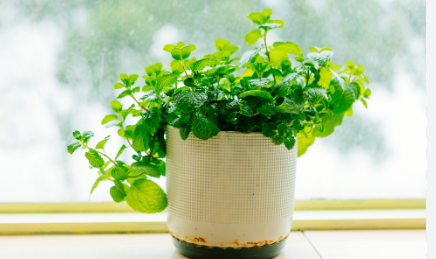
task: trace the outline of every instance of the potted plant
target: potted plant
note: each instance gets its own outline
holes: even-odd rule
[[[104,117],[101,124],[118,127],[118,135],[126,141],[113,158],[106,154],[104,147],[110,136],[91,147],[89,141],[94,133],[74,131],[73,135],[77,142],[67,146],[70,154],[80,147],[88,150],[85,154],[92,168],[97,169],[99,175],[91,191],[102,181],[111,181],[110,194],[115,202],[126,202],[135,211],[146,213],[160,212],[168,208],[168,226],[178,251],[191,258],[271,258],[280,252],[291,229],[297,156],[302,156],[317,137],[325,137],[333,133],[335,127],[341,124],[345,115],[351,116],[353,104],[359,99],[364,105],[372,92],[362,84],[369,81],[363,74],[364,68],[348,61],[345,70],[331,62],[333,51],[328,47],[309,47],[311,52],[304,57],[300,47],[292,42],[267,43],[267,33],[271,30],[284,28],[284,21],[271,19],[272,9],[247,15],[258,27],[244,36],[245,42],[250,46],[262,40],[262,45],[244,54],[241,58],[232,56],[239,48],[221,38],[214,41],[217,51],[198,60],[190,55],[197,47],[192,44],[186,45],[182,42],[166,45],[163,49],[171,54],[174,60],[170,64],[171,72],[164,70],[162,64],[158,63],[145,68],[145,86],[135,85],[139,75],[120,74],[120,82],[113,86],[121,91],[116,99],[130,98],[133,104],[124,108],[118,100],[110,102],[114,113]],[[118,158],[127,147],[135,151],[131,161],[122,161]],[[167,194],[151,179],[167,176]],[[134,125],[126,125],[127,117],[137,118]]]

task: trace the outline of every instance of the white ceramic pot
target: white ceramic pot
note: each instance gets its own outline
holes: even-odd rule
[[[170,232],[177,240],[179,244],[195,244],[191,247],[241,248],[260,247],[281,243],[288,236],[291,228],[294,203],[294,190],[296,174],[297,145],[291,150],[287,150],[284,145],[275,145],[271,139],[264,137],[261,133],[221,132],[216,136],[206,141],[198,139],[191,134],[187,140],[182,140],[177,129],[168,125],[167,132],[166,177],[167,181],[168,207],[168,224]]]

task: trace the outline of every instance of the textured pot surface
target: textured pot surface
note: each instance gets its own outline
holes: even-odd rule
[[[167,126],[167,153],[166,157],[167,167],[168,223],[171,234],[181,242],[203,246],[213,247],[242,248],[259,247],[275,244],[286,238],[291,228],[294,200],[294,193],[297,152],[297,145],[290,151],[286,149],[284,145],[275,146],[271,139],[265,137],[260,133],[221,132],[215,137],[206,141],[198,139],[191,134],[188,139],[184,141],[180,137],[178,129]]]

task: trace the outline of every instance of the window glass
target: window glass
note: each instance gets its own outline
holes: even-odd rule
[[[333,63],[344,65],[349,59],[364,66],[372,93],[367,109],[359,103],[355,104],[353,117],[346,117],[334,134],[325,139],[319,139],[298,162],[296,198],[305,199],[425,198],[426,101],[425,90],[425,0],[311,1],[253,0],[187,0],[165,1],[144,0],[109,1],[99,0],[77,1],[24,0],[20,1],[1,1],[0,9],[0,202],[43,202],[110,201],[109,184],[103,182],[90,198],[89,191],[98,174],[89,168],[83,154],[68,155],[66,145],[73,142],[72,130],[92,130],[95,134],[92,144],[111,134],[106,151],[113,156],[123,143],[117,139],[115,129],[100,126],[101,119],[111,112],[109,103],[118,93],[112,88],[120,73],[144,74],[144,67],[160,61],[169,70],[170,55],[162,50],[165,44],[181,41],[198,45],[194,55],[198,58],[214,50],[214,39],[223,38],[240,47],[239,56],[250,48],[244,44],[243,36],[255,27],[245,15],[271,7],[274,11],[273,17],[285,21],[285,29],[269,32],[269,41],[291,41],[299,44],[306,54],[310,46],[330,46],[334,52]],[[122,155],[127,159],[133,154],[127,152]],[[163,186],[166,180],[162,178],[157,181]]]

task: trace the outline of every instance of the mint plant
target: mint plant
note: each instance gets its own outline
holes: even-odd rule
[[[95,147],[90,147],[89,140],[94,134],[90,132],[72,132],[76,142],[68,146],[68,152],[72,153],[80,147],[87,150],[85,154],[92,168],[97,169],[99,175],[91,190],[91,194],[101,181],[111,181],[115,185],[110,188],[110,194],[115,202],[125,202],[136,211],[148,213],[160,212],[167,207],[167,197],[163,190],[151,179],[165,176],[165,130],[167,124],[180,129],[180,137],[185,141],[191,133],[196,137],[206,141],[223,131],[260,132],[276,145],[283,145],[288,149],[292,149],[298,137],[298,156],[302,156],[318,137],[325,137],[333,133],[335,127],[341,124],[345,115],[351,116],[353,104],[359,100],[366,108],[371,93],[370,89],[365,88],[364,83],[369,83],[362,66],[349,61],[344,69],[332,63],[333,52],[330,47],[309,47],[310,52],[304,57],[300,47],[292,42],[276,42],[268,44],[267,35],[270,30],[280,29],[284,27],[284,21],[271,19],[272,9],[267,9],[262,12],[252,13],[247,17],[258,27],[245,35],[245,44],[252,45],[260,41],[262,45],[246,53],[241,57],[232,56],[238,51],[238,47],[223,39],[215,40],[216,52],[209,54],[198,60],[190,55],[197,47],[192,44],[186,45],[182,42],[165,45],[163,49],[169,53],[174,60],[170,64],[170,71],[165,71],[160,63],[145,67],[144,84],[138,84],[138,75],[121,74],[119,83],[114,84],[114,88],[120,91],[117,99],[130,98],[133,104],[126,108],[117,100],[110,102],[114,113],[105,116],[101,122],[102,125],[118,127],[118,135],[126,141],[113,159],[105,151],[104,147],[110,136],[97,143]],[[130,162],[124,162],[118,159],[126,148],[132,148],[135,152]],[[127,117],[137,118],[134,125],[126,125]]]

